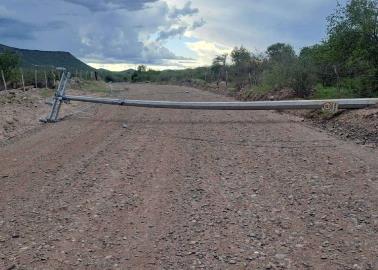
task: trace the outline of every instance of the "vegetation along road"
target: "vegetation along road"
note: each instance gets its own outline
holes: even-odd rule
[[[334,138],[299,121],[294,117],[270,112],[186,111],[116,107],[97,105],[84,115],[74,115],[56,124],[46,125],[0,149],[0,269],[269,269],[378,269],[378,156],[376,151]],[[128,98],[195,101],[228,99],[211,93],[185,87],[138,84],[129,86]]]

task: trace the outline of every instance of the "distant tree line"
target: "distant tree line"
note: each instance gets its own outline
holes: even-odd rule
[[[157,71],[148,70],[144,67],[134,72],[130,81],[181,82],[186,80],[199,81],[205,83],[216,83],[225,82],[229,87],[230,91],[253,91],[262,92],[287,87],[292,88],[299,97],[307,97],[311,95],[322,97],[367,97],[378,96],[378,5],[376,0],[350,0],[344,7],[339,4],[335,12],[327,18],[328,24],[328,33],[324,41],[311,47],[305,47],[297,54],[291,45],[282,43],[277,43],[268,47],[264,54],[254,54],[242,46],[234,48],[230,55],[226,54],[217,56],[210,67],[202,67],[197,69]]]

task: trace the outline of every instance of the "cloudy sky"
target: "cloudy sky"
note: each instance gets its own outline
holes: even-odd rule
[[[263,53],[270,44],[277,42],[284,42],[292,44],[296,50],[320,41],[326,36],[326,17],[336,8],[336,0],[161,0],[0,0],[0,43],[11,46],[30,49],[69,51],[82,60],[97,68],[102,67],[114,70],[123,70],[141,64],[157,69],[192,67],[209,64],[215,55],[231,51],[233,47],[243,45],[255,53]],[[347,0],[340,0],[341,4]]]

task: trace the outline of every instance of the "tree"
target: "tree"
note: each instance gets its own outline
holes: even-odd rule
[[[137,67],[137,71],[140,73],[142,73],[147,71],[147,67],[144,65],[140,65]]]
[[[251,57],[251,54],[245,47],[241,46],[240,48],[236,47],[235,47],[231,53],[231,57],[233,64],[232,68],[233,68],[235,80],[236,82],[236,87],[240,90],[244,88],[246,79],[250,80]]]
[[[3,70],[4,74],[6,80],[10,80],[14,72],[19,66],[20,62],[20,58],[17,54],[10,51],[6,51],[2,53],[0,53],[0,70]]]
[[[251,54],[247,49],[242,46],[240,48],[236,47],[234,49],[231,53],[231,57],[234,64],[236,66],[242,67],[243,66],[248,66],[250,62],[251,58]]]
[[[322,44],[318,44],[310,47],[304,47],[301,51],[299,55],[299,61],[311,64],[311,69],[313,73],[321,83],[324,86],[330,86],[335,83],[334,72],[334,62],[331,61],[330,52],[329,46],[327,42],[323,42]]]
[[[211,69],[213,73],[218,75],[218,84],[221,79],[221,78],[226,79],[226,66],[228,54],[223,54],[215,57],[212,64]]]
[[[278,89],[290,86],[292,82],[292,77],[294,65],[296,64],[297,58],[294,50],[292,46],[284,43],[275,43],[267,48],[266,52],[267,60],[266,67],[263,74],[263,80],[265,85],[269,88],[274,89]]]
[[[268,47],[266,53],[270,61],[285,64],[292,63],[295,59],[296,55],[294,50],[292,46],[284,43],[277,43]]]
[[[335,70],[337,76],[353,78],[354,82],[354,87],[357,87],[360,95],[369,96],[374,92],[378,94],[378,1],[374,0],[351,0],[344,6],[339,5],[335,13],[328,17],[328,37],[327,44],[329,48],[328,58],[330,62],[333,62]]]
[[[316,61],[314,57],[313,52],[314,52],[312,48],[303,48],[298,58],[293,65],[291,71],[291,86],[295,92],[297,96],[302,98],[310,96],[318,80],[318,76],[316,67],[315,63]]]

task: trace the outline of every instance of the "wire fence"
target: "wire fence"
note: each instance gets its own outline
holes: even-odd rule
[[[61,76],[61,72],[55,69],[18,69],[13,71],[7,76],[5,70],[0,70],[0,91],[5,90],[17,89],[21,89],[24,91],[31,88],[38,88],[55,89],[59,83]],[[74,74],[72,79],[85,80],[98,80],[98,74],[94,71],[77,70],[71,74]]]

